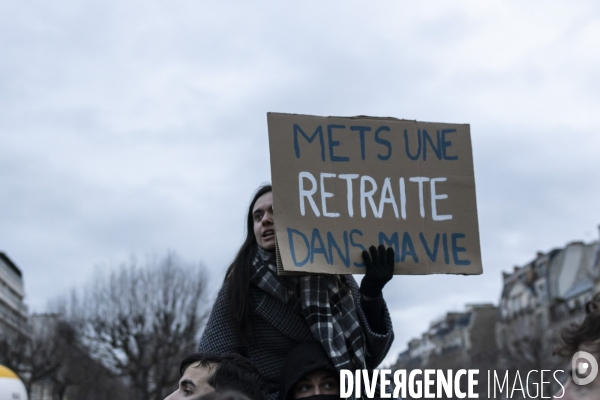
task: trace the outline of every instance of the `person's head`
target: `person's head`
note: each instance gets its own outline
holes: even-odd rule
[[[246,340],[250,334],[249,315],[249,307],[248,303],[251,275],[251,266],[257,251],[257,245],[268,251],[274,250],[275,240],[272,207],[272,186],[268,184],[259,187],[254,193],[246,214],[246,236],[235,258],[226,272],[225,279],[230,288],[227,295],[232,311],[234,326],[242,340]]]
[[[242,393],[237,391],[232,390],[228,390],[224,391],[217,390],[217,391],[212,392],[205,395],[200,398],[202,400],[252,400]]]
[[[252,220],[252,228],[257,245],[265,250],[271,251],[275,249],[275,233],[273,217],[273,201],[271,187],[269,186],[264,186],[258,191],[253,200],[253,203],[249,211],[250,211]]]
[[[339,378],[337,373],[335,370],[327,369],[317,369],[307,373],[302,378],[293,385],[291,394],[293,399],[298,399],[321,395],[334,395],[337,397],[339,394]]]
[[[582,323],[578,325],[573,325],[565,329],[561,335],[563,343],[559,350],[559,354],[569,358],[569,363],[576,352],[583,351],[591,354],[600,365],[600,294],[597,294],[592,301],[586,304],[586,316]],[[597,376],[593,381],[586,385],[579,385],[575,384],[572,378],[572,371],[569,371],[569,378],[564,388],[564,394],[562,389],[555,394],[555,398],[561,398],[564,400],[570,400],[574,399],[583,400],[595,400],[600,399],[600,376]],[[590,366],[585,359],[580,359],[575,362],[579,369],[580,362],[587,367]],[[584,370],[591,371],[591,368],[582,368]],[[585,371],[581,378],[586,378]]]
[[[255,207],[259,199],[264,200],[264,195],[270,196],[272,195],[272,186],[269,184],[264,184],[259,187],[255,192],[249,205],[246,216],[246,236],[244,241],[239,251],[241,251],[258,243],[255,231],[255,217],[254,215]],[[271,220],[272,218],[272,198],[271,196],[270,207],[271,206],[270,210]]]
[[[164,400],[195,399],[217,390],[234,390],[242,392],[252,400],[263,400],[263,384],[257,369],[248,359],[236,354],[223,355],[207,353],[195,353],[185,358],[180,365],[180,375],[179,388]]]
[[[251,361],[244,357],[237,354],[230,354],[223,357],[222,361],[217,365],[215,373],[209,378],[208,382],[216,391],[231,390],[242,393],[252,400],[263,400],[266,393],[266,387],[257,368]]]
[[[339,398],[339,375],[325,351],[320,343],[316,342],[306,342],[299,345],[290,352],[284,361],[280,381],[280,389],[279,400],[292,400],[317,396],[324,399],[328,398],[332,399]]]
[[[174,400],[187,399],[195,400],[215,390],[209,382],[216,369],[217,364],[221,361],[219,356],[215,355],[195,353],[183,359],[180,365],[180,373],[181,377],[178,384],[178,388],[164,400]]]

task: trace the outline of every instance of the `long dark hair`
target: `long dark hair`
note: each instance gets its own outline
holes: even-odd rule
[[[235,328],[242,340],[246,340],[249,337],[251,328],[249,322],[250,280],[252,275],[250,267],[256,254],[257,241],[254,233],[253,208],[258,198],[267,193],[272,192],[272,187],[269,183],[259,187],[256,191],[250,204],[247,215],[246,237],[235,258],[229,267],[226,273],[224,283],[228,285],[227,299],[231,306],[233,320]]]

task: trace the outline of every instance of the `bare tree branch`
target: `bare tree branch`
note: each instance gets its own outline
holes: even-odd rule
[[[109,272],[99,272],[80,295],[73,294],[69,300],[63,302],[62,311],[79,331],[83,341],[94,357],[110,370],[126,378],[137,391],[140,400],[162,400],[166,394],[174,389],[179,378],[177,366],[182,358],[194,351],[199,332],[208,315],[210,305],[205,301],[207,280],[202,266],[184,265],[175,254],[170,253],[161,259],[152,258],[141,264],[134,259]]]

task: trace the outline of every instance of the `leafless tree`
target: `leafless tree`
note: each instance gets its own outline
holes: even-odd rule
[[[200,330],[210,310],[210,305],[206,300],[207,279],[203,267],[184,264],[177,256],[171,253],[163,258],[150,258],[141,263],[134,259],[110,271],[97,271],[93,281],[80,292],[55,304],[55,309],[68,320],[80,335],[91,356],[102,363],[107,369],[124,378],[136,392],[136,397],[142,400],[162,400],[166,394],[174,389],[179,378],[178,369],[179,362],[195,348]]]
[[[91,400],[129,399],[127,387],[98,362],[90,357],[88,350],[81,342],[76,330],[58,314],[38,314],[30,317],[30,329],[26,331],[14,331],[5,333],[0,340],[0,363],[15,371],[23,380],[31,398],[51,398],[57,400],[80,398]]]
[[[5,366],[14,371],[21,376],[28,374],[28,369],[29,361],[28,357],[31,337],[24,332],[5,328],[0,331],[0,364]]]

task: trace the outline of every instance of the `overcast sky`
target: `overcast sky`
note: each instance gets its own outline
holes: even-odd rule
[[[256,186],[270,180],[266,113],[271,111],[320,115],[368,115],[471,124],[484,274],[479,276],[396,276],[383,292],[393,315],[396,339],[387,361],[393,361],[409,339],[421,334],[433,319],[472,302],[498,302],[501,286],[501,271],[529,262],[538,250],[546,252],[572,241],[597,241],[600,218],[600,3],[596,1],[348,1],[110,1],[70,0],[55,2],[33,0],[26,2],[0,1],[0,248],[23,270],[30,311],[43,312],[48,300],[90,280],[95,267],[118,264],[132,255],[163,254],[172,249],[187,261],[205,263],[217,288],[242,239],[245,209]]]

